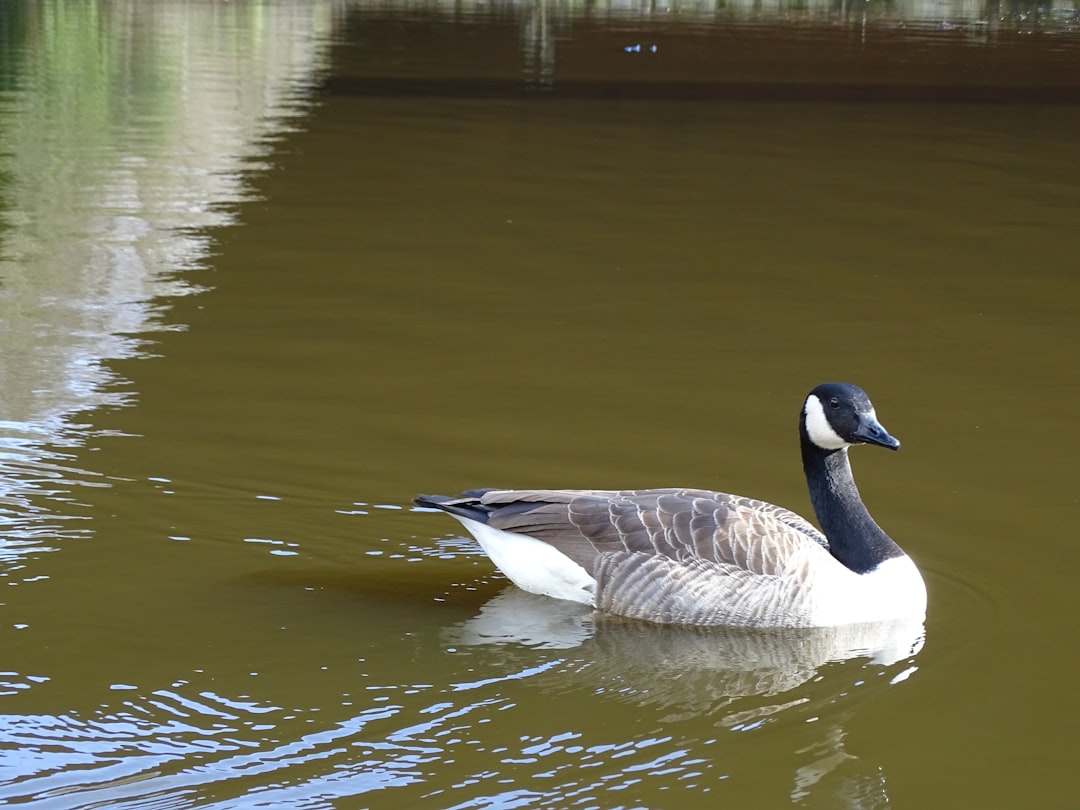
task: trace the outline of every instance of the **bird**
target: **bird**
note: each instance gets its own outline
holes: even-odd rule
[[[415,505],[444,512],[459,520],[498,569],[519,588],[529,592],[590,605],[600,612],[660,624],[762,628],[828,627],[925,617],[927,599],[925,583],[914,561],[876,523],[864,505],[853,478],[847,450],[862,443],[898,451],[901,443],[883,427],[866,392],[851,383],[830,382],[815,386],[805,398],[798,419],[803,470],[820,530],[795,512],[758,499],[698,489],[673,488],[628,490],[472,489],[455,496],[417,495]]]

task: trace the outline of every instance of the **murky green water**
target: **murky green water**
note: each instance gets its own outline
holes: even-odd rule
[[[1077,19],[1069,9],[943,8],[941,20],[900,8],[641,12],[507,7],[370,10],[362,4],[49,3],[5,5],[0,118],[0,802],[46,808],[317,807],[1072,807],[1075,540],[1079,321],[1076,220],[1080,199]],[[875,662],[833,638],[711,633],[611,622],[510,589],[452,520],[410,509],[411,496],[483,485],[597,487],[688,485],[748,493],[809,513],[795,442],[796,410],[812,384],[837,377],[864,385],[903,452],[853,454],[862,493],[879,521],[921,564],[931,593],[923,646]]]

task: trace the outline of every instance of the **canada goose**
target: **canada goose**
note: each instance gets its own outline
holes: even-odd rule
[[[769,503],[729,494],[689,489],[659,489],[616,491],[475,489],[454,497],[419,495],[414,503],[450,513],[472,534],[495,565],[520,588],[535,593],[592,605],[604,612],[661,623],[769,627],[822,627],[925,615],[926,585],[912,560],[874,521],[862,502],[852,476],[847,449],[862,442],[896,450],[901,445],[879,422],[869,398],[859,387],[844,383],[825,383],[811,390],[799,415],[802,458],[811,500],[824,534],[795,513]]]

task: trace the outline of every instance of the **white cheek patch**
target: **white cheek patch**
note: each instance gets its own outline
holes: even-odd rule
[[[804,406],[804,416],[807,434],[810,440],[820,448],[828,450],[835,450],[851,446],[851,444],[840,437],[829,423],[822,404],[819,398],[813,394],[808,397]]]

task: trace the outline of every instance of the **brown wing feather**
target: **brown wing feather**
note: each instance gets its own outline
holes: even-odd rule
[[[548,543],[584,567],[596,580],[596,607],[607,612],[657,622],[701,625],[796,626],[807,622],[813,610],[811,581],[815,567],[829,557],[827,541],[821,533],[797,514],[769,503],[728,494],[688,489],[638,490],[634,491],[496,490],[468,493],[444,503],[482,511],[491,527],[528,535]]]
[[[761,576],[735,566],[715,563],[696,558],[678,561],[666,557],[630,552],[602,555],[597,573],[596,607],[605,612],[667,624],[762,626],[799,626],[807,623],[811,607],[806,566],[798,567],[799,576]]]
[[[530,535],[553,545],[595,575],[599,556],[621,552],[631,552],[680,561],[701,560],[761,575],[782,575],[792,557],[806,547],[828,547],[823,535],[794,512],[760,501],[729,494],[687,489],[629,491],[495,490],[484,493],[480,502],[492,509],[488,521],[493,527]]]

